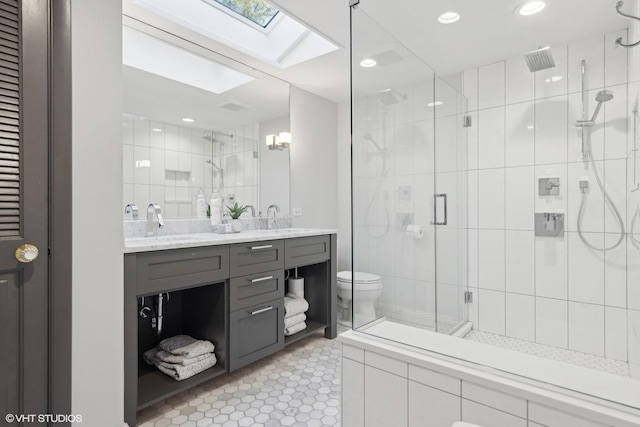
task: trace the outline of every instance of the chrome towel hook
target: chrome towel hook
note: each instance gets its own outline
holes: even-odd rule
[[[618,14],[626,18],[640,21],[640,17],[633,16],[625,13],[620,10],[620,9],[623,5],[623,1],[618,1],[616,4],[616,10]],[[630,44],[624,44],[622,41],[622,37],[616,39],[615,44],[625,48],[631,48],[640,45],[640,39],[638,42]]]

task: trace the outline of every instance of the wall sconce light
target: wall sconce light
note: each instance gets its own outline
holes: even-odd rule
[[[266,135],[266,144],[270,150],[282,150],[289,147],[291,142],[291,134],[288,132],[281,132],[277,135]]]

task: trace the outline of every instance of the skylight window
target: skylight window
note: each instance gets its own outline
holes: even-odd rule
[[[212,0],[223,6],[240,15],[265,29],[268,26],[279,12],[279,10],[273,7],[263,0]]]
[[[337,45],[278,10],[262,0],[133,0],[133,4],[172,21],[178,25],[203,35],[256,58],[284,69],[339,49]],[[254,10],[256,20],[250,18],[232,8],[232,4],[241,10]],[[265,6],[261,9],[250,9],[258,4]],[[136,19],[136,14],[130,11],[130,16]],[[259,21],[257,16],[263,16]]]

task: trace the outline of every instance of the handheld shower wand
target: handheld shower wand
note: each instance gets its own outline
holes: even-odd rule
[[[626,233],[624,221],[617,207],[606,190],[602,182],[596,167],[591,150],[591,132],[602,106],[606,102],[611,101],[614,97],[613,92],[606,90],[599,91],[596,96],[597,106],[590,120],[586,120],[586,86],[585,82],[586,64],[584,60],[582,62],[582,94],[583,101],[582,116],[582,120],[577,121],[576,125],[582,128],[582,155],[584,161],[588,161],[592,170],[597,183],[605,199],[613,211],[620,228],[619,238],[614,244],[609,246],[599,247],[593,245],[587,241],[582,231],[582,225],[589,189],[588,181],[584,180],[580,181],[579,186],[582,194],[582,198],[578,213],[577,224],[577,229],[579,236],[583,243],[592,249],[598,251],[609,251],[619,246],[624,240]]]

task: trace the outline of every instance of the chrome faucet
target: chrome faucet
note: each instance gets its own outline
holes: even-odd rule
[[[252,205],[246,205],[246,209],[248,209],[251,211],[251,215],[254,219],[255,217],[255,207]]]
[[[158,227],[160,228],[164,226],[164,222],[159,205],[152,203],[148,205],[147,214],[147,237],[155,235],[154,226],[154,213],[158,220]]]
[[[277,224],[276,217],[276,213],[281,211],[277,204],[273,204],[268,207],[267,212],[267,221],[268,229],[270,229],[275,228]],[[270,218],[270,212],[273,210],[274,213],[273,218]]]
[[[137,205],[133,204],[130,204],[126,205],[124,213],[126,214],[131,212],[133,220],[134,219],[138,219],[139,217],[138,209]]]

